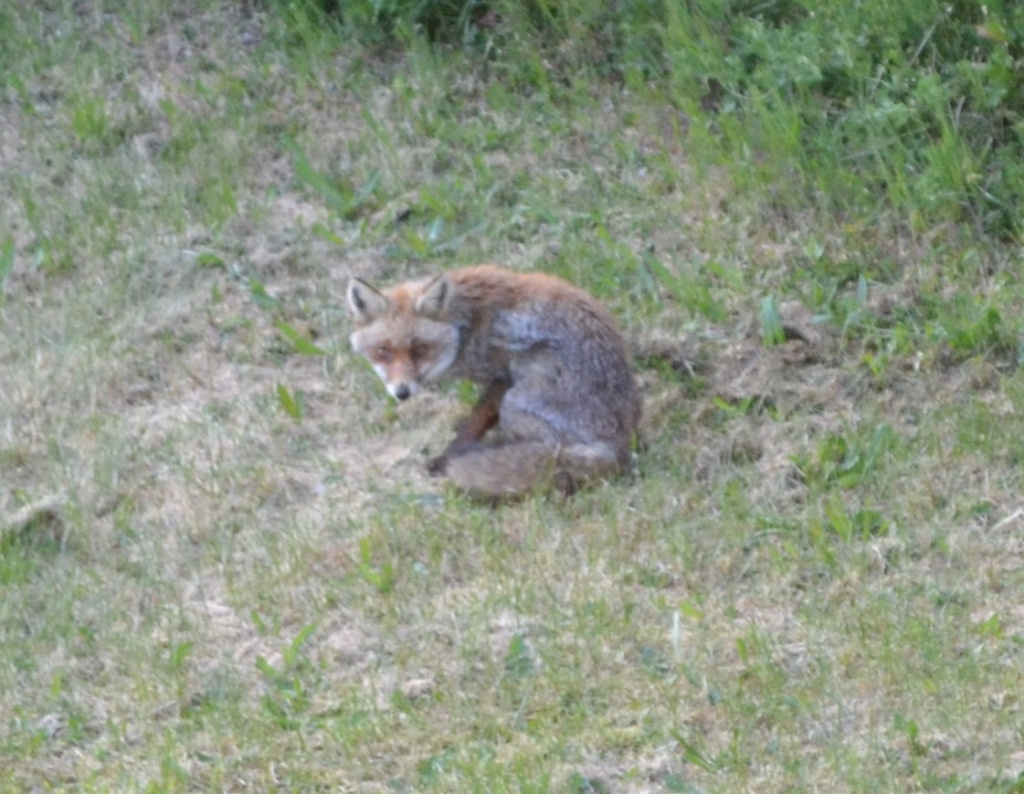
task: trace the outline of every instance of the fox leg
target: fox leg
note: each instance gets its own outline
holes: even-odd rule
[[[468,416],[459,426],[456,437],[449,446],[449,450],[461,444],[481,440],[488,430],[498,423],[501,404],[512,383],[506,378],[496,378],[489,383]]]
[[[433,475],[438,475],[444,472],[449,457],[479,442],[488,431],[497,424],[500,416],[500,406],[511,384],[507,378],[496,378],[489,383],[469,414],[459,425],[455,438],[440,456],[433,458],[428,464],[428,472]]]

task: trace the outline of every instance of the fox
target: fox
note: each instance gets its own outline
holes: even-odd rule
[[[475,265],[379,289],[359,278],[352,278],[346,291],[354,328],[349,340],[353,351],[367,359],[391,396],[402,402],[427,385],[465,379],[479,386],[479,398],[442,454],[428,461],[429,474],[446,477],[468,495],[491,501],[520,496],[548,486],[570,495],[584,484],[629,470],[642,405],[626,343],[610,311],[583,289],[552,275],[538,272],[525,273],[491,265]]]

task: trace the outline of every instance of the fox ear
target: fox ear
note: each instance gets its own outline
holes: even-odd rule
[[[439,316],[444,314],[450,303],[452,292],[450,284],[445,274],[440,274],[427,284],[422,293],[416,300],[414,308],[417,314],[429,316]]]
[[[348,285],[347,294],[350,309],[358,320],[365,323],[370,322],[384,314],[388,310],[390,303],[388,299],[368,283],[357,278],[353,278]]]

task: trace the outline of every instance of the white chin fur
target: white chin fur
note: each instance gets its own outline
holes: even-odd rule
[[[388,381],[387,374],[384,368],[379,366],[374,365],[374,369],[376,373],[385,386],[390,395],[397,398],[396,393],[400,386],[404,385],[408,390],[408,396],[415,394],[419,389],[419,384],[414,381],[406,384],[392,383]]]

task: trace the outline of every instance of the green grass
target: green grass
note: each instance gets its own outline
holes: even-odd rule
[[[743,29],[777,59],[734,61],[712,41],[699,52],[736,105],[709,109],[671,49],[693,32],[678,18],[659,40],[660,67],[639,57],[656,9],[638,2],[632,16],[599,18],[581,5],[546,3],[550,20],[507,12],[503,26],[429,45],[392,19],[401,47],[351,35],[359,19],[325,24],[303,4],[246,7],[187,2],[52,4],[0,11],[0,222],[0,764],[0,791],[381,790],[442,792],[1019,791],[1024,770],[1020,733],[1022,419],[1020,251],[1007,218],[981,213],[977,179],[1010,144],[979,150],[964,127],[937,122],[926,148],[885,121],[848,120],[888,152],[859,169],[825,151],[835,127],[808,128],[805,100],[841,82],[771,96],[752,90],[793,51],[802,5],[789,28],[762,15]],[[465,405],[465,388],[390,403],[372,372],[348,351],[343,289],[349,275],[388,280],[482,260],[557,273],[592,291],[615,311],[635,352],[646,408],[635,475],[562,499],[540,496],[493,510],[467,502],[424,474]],[[878,65],[870,48],[845,66],[854,82]],[[845,42],[849,19],[831,6],[826,21]],[[907,78],[906,52],[896,47],[887,65]],[[1001,60],[989,49],[983,64],[990,88]],[[896,13],[888,3],[862,3],[863,13]]]

